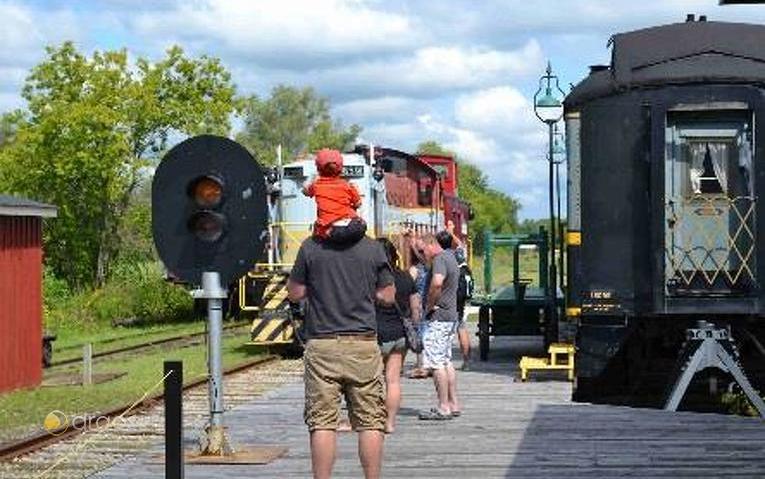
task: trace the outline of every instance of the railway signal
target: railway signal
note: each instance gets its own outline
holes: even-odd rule
[[[152,225],[155,244],[160,257],[171,275],[200,288],[192,293],[195,298],[207,300],[209,342],[209,387],[210,421],[201,440],[201,453],[188,462],[206,462],[212,456],[226,456],[237,462],[248,462],[248,455],[239,450],[236,454],[229,444],[223,423],[223,392],[221,351],[222,301],[228,296],[224,286],[248,272],[263,252],[268,227],[265,178],[260,166],[244,147],[229,139],[207,135],[202,135],[185,140],[170,150],[157,168],[152,186]]]
[[[267,233],[266,186],[262,169],[245,148],[233,141],[222,137],[204,135],[188,139],[171,149],[163,159],[156,171],[152,187],[152,225],[155,244],[162,260],[171,275],[193,285],[201,285],[202,272],[218,272],[223,284],[227,284],[245,274],[262,254]]]

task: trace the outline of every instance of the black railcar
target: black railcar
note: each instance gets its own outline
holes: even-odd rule
[[[653,406],[662,406],[687,329],[699,319],[730,328],[739,346],[741,364],[755,387],[765,392],[765,287],[765,230],[765,206],[759,198],[765,187],[765,26],[722,22],[690,21],[614,35],[611,65],[591,67],[590,75],[571,90],[565,102],[569,177],[568,212],[568,316],[578,318],[575,400]],[[697,392],[709,383],[696,380]]]

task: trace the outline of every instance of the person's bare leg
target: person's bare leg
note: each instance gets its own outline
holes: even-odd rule
[[[460,347],[461,354],[464,362],[468,362],[470,358],[470,338],[467,329],[463,327],[458,329],[458,340]]]
[[[447,368],[442,367],[433,370],[433,377],[437,395],[438,397],[438,407],[441,412],[445,414],[450,414],[451,410],[449,400],[449,379],[448,377]]]
[[[358,451],[361,464],[366,479],[379,479],[381,470],[381,464],[383,451],[384,433],[378,430],[365,430],[358,433]]]
[[[336,432],[333,430],[316,430],[310,433],[310,440],[312,464],[313,475],[314,479],[327,479],[331,478],[335,458],[336,444]]]
[[[387,412],[386,433],[392,433],[395,428],[396,417],[401,404],[401,387],[400,376],[403,360],[403,354],[399,351],[394,351],[388,355],[385,363],[386,393],[386,408]]]
[[[452,412],[461,410],[457,394],[457,388],[456,371],[451,363],[444,368],[445,373],[447,377],[448,391],[448,402],[451,413]]]

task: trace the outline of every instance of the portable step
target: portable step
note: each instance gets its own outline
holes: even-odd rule
[[[548,348],[549,358],[540,358],[525,356],[522,357],[519,364],[521,371],[521,381],[527,381],[529,372],[535,370],[560,370],[567,371],[568,376],[568,380],[572,381],[574,377],[574,357],[575,349],[572,344],[560,343],[553,343]],[[559,362],[559,355],[565,355],[565,362]]]

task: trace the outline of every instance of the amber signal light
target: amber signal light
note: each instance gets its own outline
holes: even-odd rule
[[[205,208],[211,208],[220,204],[223,198],[223,183],[220,179],[210,175],[206,175],[198,178],[191,183],[189,189],[189,194],[198,206]]]

